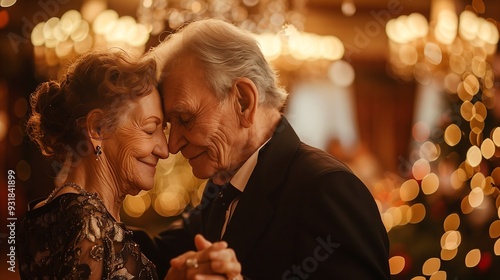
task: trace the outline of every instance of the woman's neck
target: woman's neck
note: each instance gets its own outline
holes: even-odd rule
[[[126,194],[122,194],[119,187],[119,181],[117,177],[109,171],[111,170],[104,161],[97,161],[93,157],[83,159],[77,163],[74,167],[70,168],[64,183],[71,182],[77,184],[82,188],[88,192],[97,194],[104,204],[107,210],[113,217],[116,221],[120,222],[120,209]],[[65,192],[70,192],[69,190]]]

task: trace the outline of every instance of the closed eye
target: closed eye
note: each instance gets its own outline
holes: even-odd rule
[[[149,135],[153,135],[157,130],[158,125],[155,123],[150,123],[148,124],[143,127],[143,131],[147,134]]]
[[[191,114],[183,113],[181,115],[180,113],[179,120],[183,125],[189,124],[190,120],[191,122],[192,116]]]

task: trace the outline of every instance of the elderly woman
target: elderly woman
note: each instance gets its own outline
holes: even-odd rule
[[[56,187],[48,197],[32,202],[19,231],[19,257],[21,278],[26,279],[158,279],[155,267],[141,252],[140,248],[132,239],[132,233],[120,221],[119,210],[126,195],[136,195],[142,190],[150,190],[154,184],[155,167],[159,159],[165,159],[169,155],[164,130],[165,125],[160,97],[154,85],[155,63],[151,60],[135,62],[122,52],[92,52],[83,56],[71,66],[61,80],[42,83],[31,96],[32,113],[27,124],[28,134],[46,156],[64,163],[68,172],[64,183]],[[229,277],[239,277],[240,267],[232,251],[223,243],[210,243],[197,235],[198,252],[188,252],[174,260],[166,279],[182,279],[200,273],[216,273],[209,279],[225,279],[222,275]],[[194,259],[200,262],[186,266]],[[187,271],[195,269],[196,273]]]

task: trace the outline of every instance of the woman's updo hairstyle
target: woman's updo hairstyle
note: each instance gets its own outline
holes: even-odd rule
[[[69,67],[66,74],[58,81],[53,80],[40,84],[32,94],[30,100],[32,112],[27,124],[27,132],[32,141],[37,144],[44,155],[59,161],[64,161],[67,155],[77,149],[81,145],[87,143],[88,135],[85,124],[87,114],[94,109],[103,109],[104,115],[98,127],[103,131],[112,132],[115,127],[125,105],[139,97],[149,94],[155,85],[155,77],[156,65],[153,60],[145,60],[135,61],[122,51],[94,51],[83,55]]]

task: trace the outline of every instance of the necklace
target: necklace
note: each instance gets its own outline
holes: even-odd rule
[[[79,193],[86,193],[84,189],[77,184],[72,182],[68,182],[54,189],[50,194],[45,201],[45,204],[49,203],[54,197],[56,194],[60,192],[60,190],[66,187],[72,187],[76,189]]]

